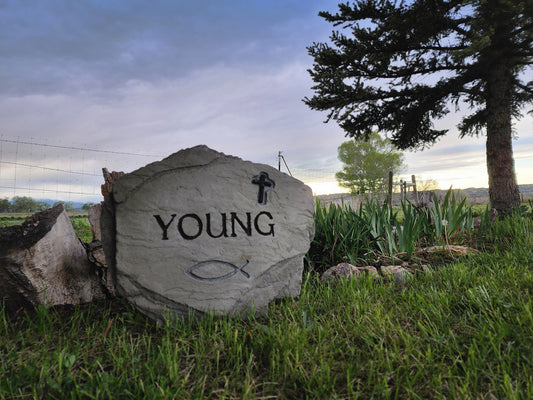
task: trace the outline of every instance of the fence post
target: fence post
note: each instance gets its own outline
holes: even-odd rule
[[[391,171],[389,172],[388,191],[388,203],[390,207],[392,204],[392,198],[393,180],[393,172]]]
[[[415,175],[411,175],[412,183],[414,194],[414,198],[416,202],[417,206],[419,201],[418,197],[418,193],[417,190],[416,181]]]

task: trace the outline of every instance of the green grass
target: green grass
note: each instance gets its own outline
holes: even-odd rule
[[[74,229],[78,237],[85,242],[92,242],[92,233],[90,225],[86,214],[75,213],[69,216]],[[2,214],[0,217],[0,227],[6,227],[23,223],[30,214]]]
[[[118,300],[74,307],[70,306],[19,312],[15,317],[0,311],[0,398],[11,399],[71,398],[76,399],[188,399],[329,398],[466,399],[533,399],[533,219],[515,218],[493,223],[483,234],[493,250],[413,277],[403,284],[365,279],[322,284],[315,273],[307,272],[300,297],[272,303],[266,317],[251,317],[246,320],[210,316],[194,321],[178,321],[158,326]]]
[[[208,315],[198,320],[181,320],[158,325],[118,299],[84,305],[22,310],[11,316],[0,306],[0,399],[138,399],[239,399],[276,398],[285,399],[376,398],[419,399],[437,398],[484,399],[533,399],[533,213],[527,213],[492,222],[481,211],[482,227],[448,238],[466,241],[485,251],[460,262],[432,267],[429,272],[418,273],[403,283],[375,281],[368,277],[358,280],[322,283],[316,268],[307,268],[300,297],[271,303],[267,316],[251,316],[245,320]],[[394,246],[412,246],[408,238],[421,242],[442,240],[426,217],[407,205],[395,211],[369,204],[365,211],[339,207],[316,209],[317,236],[306,259],[311,265],[331,265],[344,254],[344,261],[358,262],[381,251],[378,240],[385,240],[393,227],[408,227],[395,238]],[[448,227],[462,220],[459,214],[472,215],[459,203],[452,201]],[[70,217],[78,235],[91,235],[86,217]]]
[[[16,214],[18,215],[3,214],[0,218],[0,227],[5,227],[20,224],[25,220],[28,215],[27,214],[21,215]]]
[[[70,220],[77,236],[84,242],[88,243],[92,241],[92,233],[90,224],[87,215],[74,215],[70,216]]]

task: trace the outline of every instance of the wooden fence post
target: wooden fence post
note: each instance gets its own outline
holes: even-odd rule
[[[417,206],[418,204],[418,194],[417,190],[416,181],[415,175],[411,175],[412,183],[414,194],[414,201],[415,199]]]
[[[392,204],[392,198],[393,180],[393,172],[391,171],[389,172],[388,191],[388,203],[390,207]]]

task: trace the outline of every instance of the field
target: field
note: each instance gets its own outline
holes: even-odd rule
[[[480,211],[481,226],[473,230],[470,224],[471,208],[451,200],[441,216],[446,224],[417,225],[422,235],[410,234],[416,245],[451,242],[475,247],[482,252],[465,258],[433,261],[428,271],[415,274],[403,282],[374,280],[369,277],[325,283],[319,280],[319,272],[344,257],[357,264],[393,254],[400,255],[412,263],[417,262],[415,253],[408,254],[409,244],[401,240],[403,232],[386,240],[388,228],[413,225],[415,212],[406,208],[397,213],[371,205],[364,211],[338,207],[318,207],[315,216],[318,235],[308,256],[302,292],[297,299],[285,299],[271,304],[267,317],[250,316],[245,320],[210,315],[200,320],[178,320],[158,326],[118,299],[78,306],[44,308],[7,315],[0,307],[0,398],[11,399],[71,398],[76,399],[234,399],[351,399],[356,398],[441,399],[533,399],[533,215],[528,212],[492,221]],[[466,229],[451,230],[451,224],[462,224]],[[368,224],[381,218],[383,224]],[[332,240],[333,229],[339,239]]]
[[[77,213],[69,213],[69,217],[71,221],[73,227],[78,237],[85,242],[90,242],[92,239],[91,227],[87,218],[87,213],[75,212]],[[28,213],[0,213],[0,227],[4,227],[22,223],[28,217]]]

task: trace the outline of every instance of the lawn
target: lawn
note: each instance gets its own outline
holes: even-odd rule
[[[309,258],[300,297],[272,303],[266,317],[250,316],[245,320],[210,315],[198,320],[180,320],[158,325],[119,300],[18,312],[14,317],[0,310],[0,398],[149,399],[300,399],[387,398],[410,399],[446,398],[471,399],[533,399],[533,218],[529,215],[494,221],[475,233],[467,232],[454,239],[484,250],[479,254],[449,263],[432,265],[429,271],[417,273],[405,282],[379,281],[369,278],[322,283],[318,271],[326,265]],[[327,237],[317,222],[317,234]],[[380,246],[368,243],[377,252]],[[315,249],[314,256],[325,256]],[[355,255],[353,259],[360,262],[362,257]]]
[[[92,233],[90,225],[86,213],[81,213],[78,212],[74,213],[70,213],[69,217],[73,227],[78,237],[85,242],[90,242],[92,239]],[[22,224],[29,215],[28,213],[0,213],[0,227],[5,227],[18,224]]]

